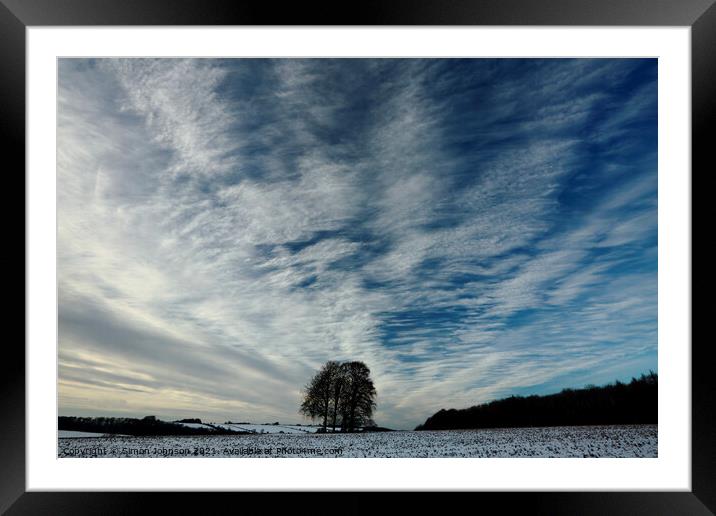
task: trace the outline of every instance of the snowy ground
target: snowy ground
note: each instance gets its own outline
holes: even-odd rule
[[[595,426],[507,429],[369,433],[363,434],[332,434],[298,433],[214,436],[160,437],[108,437],[59,439],[59,457],[417,457],[657,457],[657,425],[620,426]]]

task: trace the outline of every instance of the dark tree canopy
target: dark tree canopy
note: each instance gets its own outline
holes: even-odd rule
[[[626,383],[618,382],[600,387],[588,386],[582,389],[564,389],[559,393],[542,396],[533,395],[527,397],[515,396],[464,409],[441,410],[427,419],[423,425],[419,425],[415,430],[436,430],[513,427],[619,424],[643,424],[658,423],[658,377],[656,373],[651,372]]]
[[[328,422],[329,412],[330,406],[333,399],[333,395],[336,379],[340,366],[337,362],[328,361],[317,373],[304,388],[304,398],[299,412],[313,420],[321,418],[324,431]]]
[[[324,432],[330,424],[334,432],[338,426],[342,432],[350,432],[362,427],[373,425],[372,415],[375,408],[376,389],[370,375],[370,370],[365,363],[358,361],[343,362],[329,361],[323,366],[309,382],[304,389],[304,398],[300,409],[301,413],[313,420],[321,420]]]

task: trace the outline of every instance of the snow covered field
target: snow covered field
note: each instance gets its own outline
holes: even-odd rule
[[[622,457],[657,457],[657,425],[626,425],[621,426],[594,426],[440,431],[408,431],[358,434],[270,433],[251,435],[164,437],[108,437],[59,439],[58,457],[352,457]]]

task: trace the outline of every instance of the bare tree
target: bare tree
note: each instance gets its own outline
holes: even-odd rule
[[[370,370],[365,363],[358,361],[354,361],[344,364],[345,383],[344,394],[342,398],[343,414],[343,430],[350,432],[372,421],[372,416],[375,406],[376,389],[370,375]]]
[[[333,387],[333,368],[330,362],[323,366],[304,388],[304,398],[300,410],[301,413],[313,420],[322,418],[322,427],[325,432],[328,422],[329,408],[332,397]]]
[[[372,381],[369,368],[362,362],[356,361],[340,363],[335,361],[328,361],[315,375],[304,389],[304,398],[299,412],[314,420],[321,419],[324,432],[326,430],[330,416],[334,433],[339,423],[343,432],[350,432],[372,422],[372,416],[375,405],[376,390]]]

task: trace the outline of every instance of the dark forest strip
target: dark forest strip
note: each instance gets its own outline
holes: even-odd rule
[[[541,396],[534,395],[525,397],[515,396],[464,409],[443,409],[427,419],[423,425],[419,425],[415,430],[434,430],[521,427],[623,424],[657,424],[658,408],[658,378],[656,373],[651,372],[627,383],[617,382],[600,387],[590,386],[580,389],[565,389],[556,394]]]

